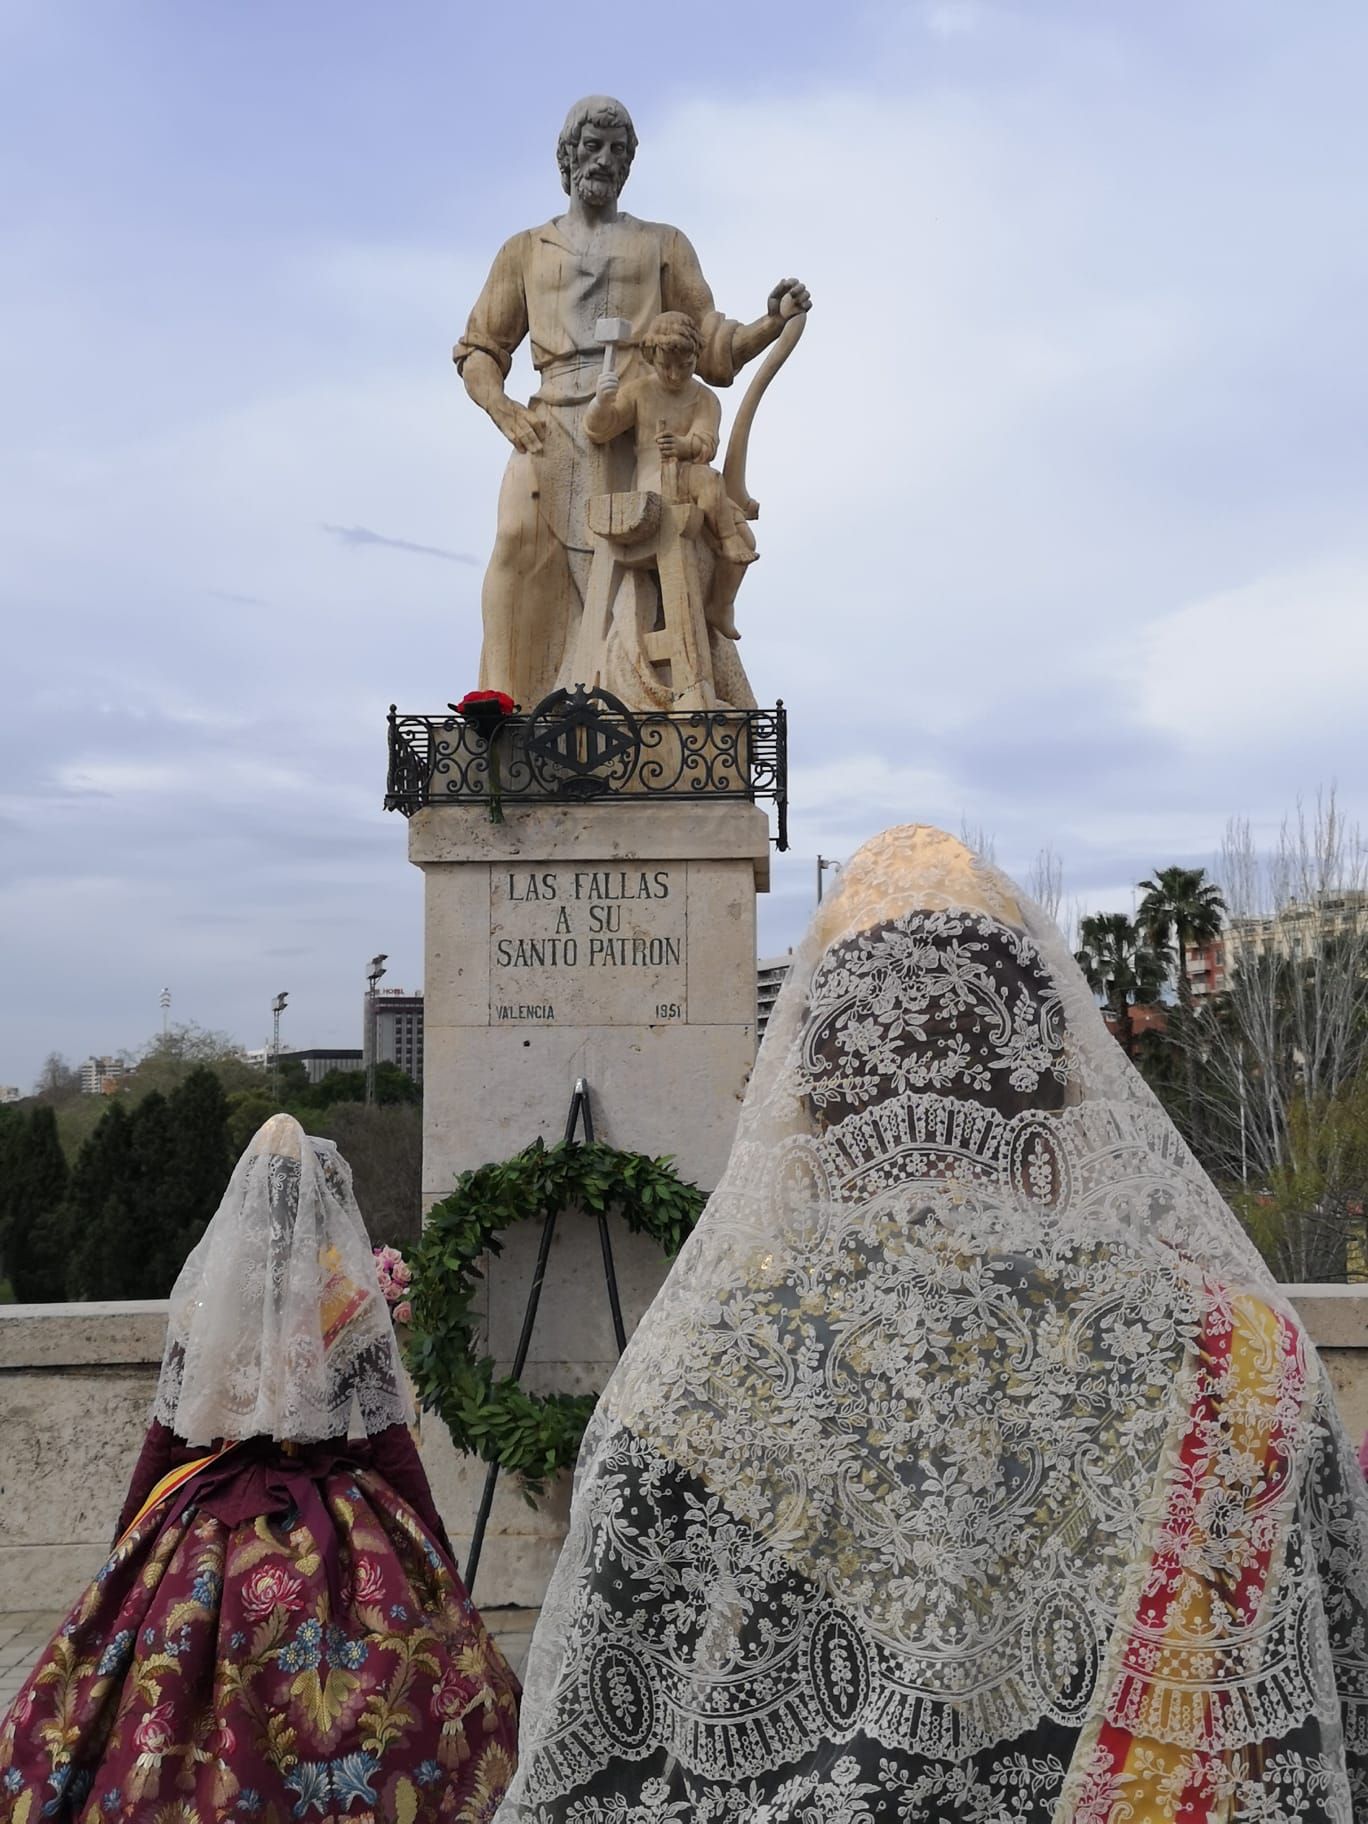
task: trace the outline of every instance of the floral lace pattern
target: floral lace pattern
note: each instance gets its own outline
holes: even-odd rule
[[[368,1434],[413,1420],[413,1403],[348,1168],[331,1142],[311,1139],[290,1116],[276,1116],[260,1131],[240,1160],[214,1219],[184,1265],[171,1294],[167,1343],[152,1415],[190,1443],[264,1435],[300,1443],[346,1435],[354,1408]]]
[[[1057,932],[989,870],[928,866],[925,833],[892,832],[851,868],[791,971],[765,1040],[724,1180],[605,1392],[582,1451],[570,1530],[529,1659],[520,1770],[501,1816],[507,1824],[650,1824],[675,1818],[1110,1823],[1136,1817],[1349,1820],[1368,1755],[1368,1491],[1344,1441],[1317,1357],[1243,1232],[1109,1034]]]
[[[814,977],[803,1035],[801,1069],[815,1109],[862,1107],[923,1089],[991,1096],[999,1078],[1017,1092],[1038,1092],[1043,1078],[1065,1085],[1073,1067],[1064,1038],[1061,1000],[1023,936],[985,918],[941,913],[886,924],[827,951]]]

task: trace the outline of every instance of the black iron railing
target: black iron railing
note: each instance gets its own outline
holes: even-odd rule
[[[607,692],[580,690],[554,692],[529,713],[508,715],[489,734],[452,708],[444,715],[389,714],[389,770],[385,806],[408,817],[420,808],[442,804],[500,806],[572,800],[639,804],[728,800],[772,801],[776,808],[778,849],[788,847],[786,715],[782,702],[766,710],[631,711]]]

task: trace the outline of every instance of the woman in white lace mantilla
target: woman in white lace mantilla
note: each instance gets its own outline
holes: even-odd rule
[[[764,1044],[723,1181],[603,1396],[582,1452],[569,1536],[531,1649],[518,1774],[498,1818],[506,1824],[1256,1824],[1349,1824],[1368,1815],[1368,1489],[1342,1433],[1324,1370],[1264,1263],[1104,1026],[1058,931],[1004,879],[942,833],[908,825],[861,849],[797,953]]]
[[[308,1137],[290,1115],[273,1116],[254,1137],[171,1295],[166,1349],[150,1426],[107,1562],[61,1624],[0,1724],[0,1824],[275,1824],[312,1817],[382,1824],[487,1824],[511,1777],[516,1734],[517,1682],[467,1598],[409,1428],[414,1406],[347,1165],[331,1142]]]

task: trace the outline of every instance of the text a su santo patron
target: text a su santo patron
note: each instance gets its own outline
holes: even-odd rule
[[[505,897],[510,905],[534,904],[545,909],[549,928],[534,935],[495,937],[492,960],[497,968],[660,968],[682,965],[682,940],[677,936],[624,929],[623,907],[646,909],[671,899],[672,885],[668,870],[610,869],[507,872]]]

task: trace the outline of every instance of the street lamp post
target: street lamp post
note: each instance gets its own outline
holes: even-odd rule
[[[288,991],[282,991],[275,996],[271,1004],[273,1017],[272,1064],[272,1086],[273,1098],[278,1100],[280,1092],[279,1063],[280,1037],[280,1020],[287,1003]]]
[[[371,959],[367,972],[368,991],[366,1001],[365,1064],[365,1101],[367,1106],[374,1106],[376,1089],[377,1037],[377,1011],[376,1006],[377,984],[386,972],[387,953],[380,953]]]
[[[816,862],[816,895],[818,904],[822,904],[825,870],[833,869],[839,872],[841,865],[838,861],[818,855]]]

